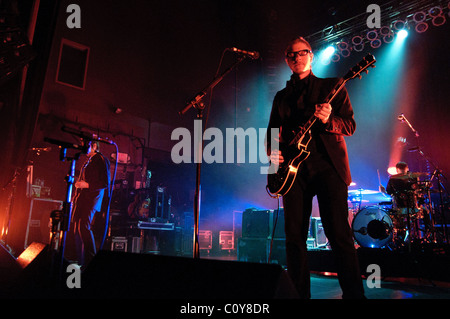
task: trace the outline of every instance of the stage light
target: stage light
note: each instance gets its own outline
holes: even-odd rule
[[[391,32],[389,34],[383,37],[383,41],[386,43],[391,43],[394,39],[394,34],[395,33]]]
[[[366,37],[369,41],[372,41],[378,38],[378,35],[377,30],[371,30],[367,32]]]
[[[446,21],[446,19],[444,15],[443,16],[443,11],[441,7],[437,6],[436,7],[432,7],[428,12],[429,16],[432,17],[432,24],[435,26],[439,26],[443,25]]]
[[[332,45],[330,45],[324,49],[320,54],[320,62],[321,60],[322,64],[327,65],[330,63],[331,59],[331,58],[334,54],[336,50],[334,46]]]
[[[331,61],[336,62],[338,62],[340,59],[340,55],[336,53],[334,53],[331,57]]]
[[[416,24],[415,28],[416,32],[420,33],[424,33],[428,28],[428,24],[425,22],[421,22],[417,24]]]
[[[438,6],[436,6],[431,8],[430,8],[428,12],[430,16],[434,18],[435,17],[442,15],[442,8]]]
[[[415,23],[424,22],[426,18],[427,14],[423,11],[418,11],[420,12],[416,12],[413,16],[413,20]]]
[[[344,49],[340,51],[340,54],[343,55],[341,56],[345,58],[349,56],[350,56],[351,52],[350,49]]]
[[[390,27],[386,26],[382,26],[379,31],[380,36],[384,37],[385,36],[389,35],[392,31],[391,31]]]
[[[379,31],[379,34],[382,38],[385,43],[389,43],[393,41],[394,39],[394,34],[390,27],[386,26],[382,26]]]
[[[428,23],[425,22],[427,15],[424,11],[418,11],[420,12],[416,12],[413,16],[413,20],[416,24],[415,28],[416,32],[421,33],[425,32],[428,28]]]
[[[400,30],[397,34],[397,38],[400,40],[405,39],[408,35],[408,31],[404,29]]]
[[[364,49],[364,45],[363,38],[360,36],[355,36],[352,38],[352,42],[354,50],[359,52],[363,50]]]
[[[370,44],[372,48],[377,48],[381,46],[382,42],[380,39],[376,39],[372,41],[371,40]]]
[[[405,28],[406,25],[404,21],[402,20],[397,20],[392,23],[392,27],[395,31],[399,31]]]
[[[337,46],[339,50],[344,50],[348,49],[349,44],[345,41],[342,41],[338,43]]]
[[[397,170],[395,166],[392,166],[387,169],[388,174],[392,175],[396,175],[397,174]]]
[[[343,40],[337,44],[337,48],[339,49],[340,53],[341,56],[345,58],[349,56],[350,56],[351,51],[349,50],[351,49],[348,42],[347,42]]]
[[[334,54],[335,50],[334,46],[331,46],[331,45],[327,47],[324,51],[324,56],[326,57],[330,57]]]
[[[363,43],[363,38],[360,36],[354,36],[352,39],[352,43],[355,45],[359,45]]]
[[[440,16],[434,17],[432,20],[432,24],[435,26],[443,26],[441,25],[445,24],[446,20],[445,16],[441,15]]]
[[[377,48],[381,46],[381,42],[378,38],[378,34],[377,30],[371,30],[367,32],[366,37],[370,42],[371,47],[373,48]]]

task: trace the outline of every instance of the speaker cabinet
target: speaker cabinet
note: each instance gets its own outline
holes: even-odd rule
[[[285,238],[284,227],[284,209],[276,210],[262,210],[248,209],[243,212],[242,219],[242,238],[266,238],[274,236],[274,238]]]
[[[195,299],[199,298],[206,299],[229,298],[237,299],[250,298],[268,299],[277,298],[296,298],[297,294],[287,274],[280,266],[271,264],[263,264],[207,259],[196,259],[192,258],[104,251],[100,251],[86,269],[82,277],[82,293],[84,297],[120,298]]]
[[[8,285],[11,281],[14,278],[20,273],[21,269],[20,265],[17,262],[15,258],[9,250],[8,248],[0,244],[0,287],[4,287]]]
[[[25,236],[24,250],[33,242],[38,242],[48,244],[50,243],[51,225],[50,215],[53,210],[58,210],[62,209],[62,201],[40,198],[33,198],[31,201]]]

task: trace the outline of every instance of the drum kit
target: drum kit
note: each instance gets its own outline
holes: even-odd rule
[[[361,189],[349,190],[348,194],[349,210],[349,221],[351,225],[355,241],[359,246],[367,248],[387,248],[391,250],[411,249],[411,244],[417,244],[436,243],[436,233],[434,225],[433,210],[431,199],[431,193],[435,191],[427,178],[429,173],[409,173],[405,175],[392,175],[391,179],[403,181],[406,186],[389,195],[384,192]],[[421,181],[422,176],[426,180]]]

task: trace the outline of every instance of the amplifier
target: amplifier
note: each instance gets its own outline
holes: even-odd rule
[[[326,236],[321,222],[321,218],[319,217],[311,217],[310,220],[310,225],[308,237],[314,239],[313,243],[314,247],[311,248],[317,248],[321,247],[326,246],[328,240]]]
[[[273,216],[272,211],[268,210],[262,210],[248,209],[243,212],[242,221],[242,237],[257,238],[267,238],[269,235],[273,227]]]
[[[284,211],[283,209],[272,211],[274,210],[264,210],[248,209],[243,212],[242,217],[242,238],[266,238],[274,236],[274,238],[285,238],[284,227]],[[274,226],[276,227],[274,234],[273,232]]]
[[[31,242],[38,242],[46,244],[50,244],[51,224],[50,215],[52,211],[57,210],[61,210],[63,202],[58,200],[54,200],[41,198],[33,198],[31,201],[26,231],[25,236],[24,248],[26,249]]]

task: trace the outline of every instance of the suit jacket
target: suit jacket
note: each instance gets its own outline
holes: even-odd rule
[[[311,72],[308,80],[305,94],[299,97],[296,88],[297,80],[294,74],[287,83],[285,88],[277,93],[274,99],[267,132],[267,153],[270,154],[271,150],[271,142],[274,137],[270,137],[270,128],[281,128],[281,132],[280,143],[289,142],[291,138],[286,138],[282,133],[294,130],[298,131],[298,127],[304,124],[314,113],[315,105],[324,102],[326,98],[334,88],[339,79],[335,78],[318,78]],[[355,132],[356,124],[351,103],[346,89],[344,86],[331,103],[332,111],[328,122],[324,125],[321,121],[317,121],[313,126],[324,145],[327,153],[333,165],[336,169],[338,173],[348,186],[351,181],[351,175],[346,144],[343,136],[350,136]]]
[[[81,189],[79,198],[77,200],[77,205],[80,209],[82,207],[88,211],[94,210],[100,212],[105,190],[107,190],[110,182],[109,161],[100,153],[96,153],[89,160],[84,169],[82,180],[86,181],[89,185],[89,188]]]

